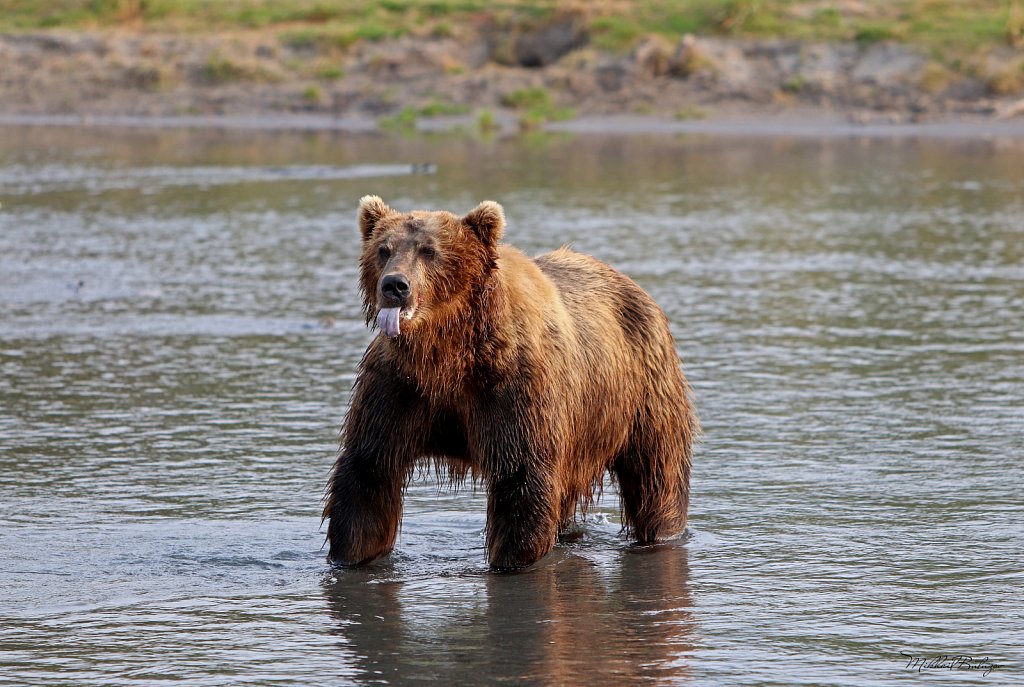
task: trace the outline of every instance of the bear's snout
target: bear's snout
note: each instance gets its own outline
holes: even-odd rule
[[[411,288],[408,279],[402,274],[388,274],[383,277],[380,283],[381,297],[390,304],[398,306],[403,306],[407,304],[410,294]]]

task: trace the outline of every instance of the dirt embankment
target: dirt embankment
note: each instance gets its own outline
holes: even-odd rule
[[[894,43],[811,43],[782,40],[745,40],[687,36],[672,40],[653,35],[639,42],[627,55],[602,52],[591,46],[585,24],[570,13],[537,26],[476,25],[455,35],[433,35],[338,45],[314,34],[270,32],[175,34],[117,31],[40,32],[0,35],[0,112],[9,114],[240,115],[314,113],[345,117],[379,118],[402,113],[424,117],[502,108],[540,120],[599,114],[652,114],[683,119],[750,114],[783,114],[792,107],[845,114],[854,120],[912,121],[941,115],[1014,116],[1024,113],[1024,55],[1019,50],[991,51],[968,70],[954,71],[933,60],[921,49]]]

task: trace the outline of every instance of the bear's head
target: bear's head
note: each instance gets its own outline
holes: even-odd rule
[[[497,263],[497,245],[503,234],[505,219],[501,206],[493,201],[485,201],[463,217],[444,211],[419,211],[401,213],[390,208],[378,196],[365,196],[360,200],[359,223],[363,244],[361,263],[361,285],[367,322],[374,321],[384,334],[390,337],[413,333],[419,328],[434,323],[453,323],[474,304],[472,300],[480,297]]]

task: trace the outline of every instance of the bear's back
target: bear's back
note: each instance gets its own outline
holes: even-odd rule
[[[630,347],[649,347],[653,342],[663,343],[668,333],[667,318],[652,297],[630,278],[596,258],[563,248],[538,256],[535,261],[540,270],[553,282],[565,307],[579,327],[592,332],[580,332],[608,337],[608,322],[615,321],[620,325],[624,341]]]

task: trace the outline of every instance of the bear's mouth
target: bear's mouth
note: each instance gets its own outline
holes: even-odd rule
[[[392,338],[397,337],[400,333],[400,319],[412,320],[413,314],[413,308],[389,307],[391,308],[379,308],[376,319],[376,324],[385,335]]]

